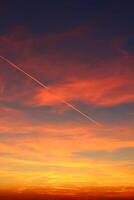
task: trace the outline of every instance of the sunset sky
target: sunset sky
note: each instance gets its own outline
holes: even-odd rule
[[[0,4],[0,55],[5,57],[45,85],[50,88],[48,90],[39,86],[36,82],[27,77],[0,58],[0,190],[11,190],[19,192],[30,190],[35,190],[39,192],[73,194],[79,192],[91,193],[100,192],[107,192],[107,187],[111,191],[118,191],[126,194],[133,193],[134,179],[134,2],[130,0],[108,0],[76,0],[68,1],[52,0],[24,1],[20,0],[6,1],[2,0]],[[88,119],[76,111],[66,105],[63,101],[67,102],[74,106],[83,113],[93,119],[96,123]]]

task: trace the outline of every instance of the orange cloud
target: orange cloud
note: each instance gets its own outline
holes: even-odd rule
[[[134,102],[134,95],[132,91],[132,90],[134,86],[134,82],[127,77],[123,76],[115,76],[111,77],[107,77],[99,79],[89,80],[72,80],[69,82],[64,83],[56,86],[53,86],[50,91],[46,91],[45,89],[39,89],[31,102],[31,104],[36,105],[52,105],[61,104],[60,99],[64,99],[66,101],[81,101],[83,102],[92,104],[96,106],[111,106],[120,104],[125,103]]]
[[[69,186],[72,188],[77,188],[79,179],[80,186],[87,187],[91,184],[101,186],[107,185],[114,186],[118,178],[118,186],[121,185],[129,186],[134,182],[129,178],[133,176],[130,174],[131,170],[132,161],[126,161],[122,160],[118,163],[114,161],[105,160],[97,161],[94,159],[79,158],[72,157],[72,153],[77,151],[104,150],[111,151],[123,147],[132,147],[134,143],[129,137],[132,134],[130,129],[125,127],[109,127],[102,129],[84,124],[76,123],[78,122],[56,124],[53,123],[35,124],[31,122],[20,112],[14,114],[16,115],[15,119],[10,117],[13,111],[10,110],[10,116],[5,120],[3,117],[3,122],[0,126],[0,162],[2,163],[0,167],[0,173],[1,181],[8,185],[8,180],[16,185],[17,182],[19,188],[30,186],[34,187],[38,184],[39,187],[43,187],[45,182],[45,186],[58,187],[65,187]],[[128,137],[128,141],[117,137],[119,131],[121,135],[123,131]],[[101,134],[108,131],[109,135]]]

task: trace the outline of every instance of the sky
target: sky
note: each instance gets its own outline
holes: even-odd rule
[[[8,1],[0,1],[0,55],[19,67],[50,89],[42,88],[38,83],[31,79],[4,60],[0,58],[0,191],[10,190],[20,193],[27,191],[49,194],[77,195],[83,193],[112,195],[117,194],[119,195],[130,196],[134,195],[134,86],[134,16],[133,12],[134,8],[134,3],[130,0],[120,1],[93,0],[51,1],[36,0],[34,1],[16,0]],[[82,115],[82,113],[91,118],[91,120]]]

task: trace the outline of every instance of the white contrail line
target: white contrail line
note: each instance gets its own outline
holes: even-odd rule
[[[17,65],[12,62],[8,59],[0,55],[0,59],[1,59],[8,63],[8,64],[24,74],[31,79],[37,83],[37,84],[46,89],[49,90],[50,88],[31,75],[30,74],[26,72]],[[68,102],[60,98],[58,98],[62,103],[66,104],[66,105],[82,115],[86,118],[92,122],[97,125],[101,125],[100,123],[95,120],[91,117],[87,115],[81,111],[76,107]],[[53,94],[53,95],[57,97],[57,96]]]
[[[41,86],[45,88],[45,89],[49,89],[50,88],[46,86],[38,80],[23,70],[15,64],[6,58],[0,55],[0,58],[7,62],[7,63],[21,72],[30,78]]]

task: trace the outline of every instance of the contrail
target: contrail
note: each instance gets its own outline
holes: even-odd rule
[[[0,55],[0,59],[4,60],[6,62],[11,66],[21,72],[28,77],[37,83],[37,84],[46,89],[49,90],[50,88],[31,75],[30,74],[26,72],[17,65],[12,62],[8,59]],[[95,120],[91,117],[87,115],[81,111],[76,107],[68,102],[60,98],[58,98],[59,100],[60,101],[72,109],[79,113],[92,122],[97,125],[101,125],[100,123]]]

